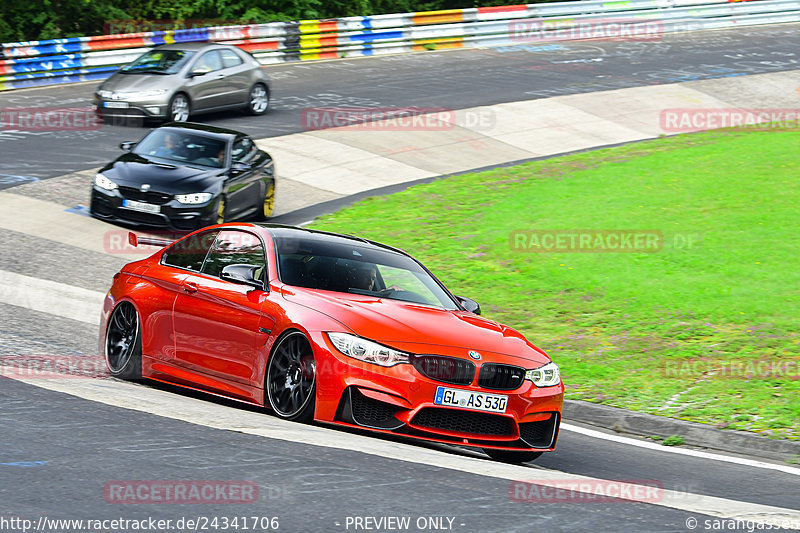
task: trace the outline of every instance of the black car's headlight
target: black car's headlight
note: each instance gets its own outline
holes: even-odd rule
[[[327,332],[329,338],[338,351],[350,357],[363,361],[387,367],[402,363],[409,363],[409,355],[357,336],[345,333]]]
[[[102,174],[98,173],[95,177],[94,184],[98,187],[105,190],[110,191],[116,190],[119,186],[117,184],[106,177]]]
[[[194,193],[192,194],[175,195],[175,199],[181,204],[192,205],[206,203],[214,196],[210,193]]]
[[[538,387],[548,387],[558,385],[560,382],[560,370],[558,364],[551,362],[535,369],[527,370],[524,378],[533,382]]]

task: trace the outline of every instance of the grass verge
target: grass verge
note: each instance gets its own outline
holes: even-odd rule
[[[795,131],[743,131],[721,130],[666,138],[443,179],[389,196],[370,198],[314,222],[314,228],[359,235],[405,249],[422,261],[455,293],[472,297],[482,304],[484,315],[519,329],[561,365],[568,397],[731,428],[753,431],[775,438],[800,439],[800,185],[800,135]],[[564,233],[643,230],[663,237],[660,249],[632,253],[542,252],[531,239],[515,242],[515,231],[558,230]]]

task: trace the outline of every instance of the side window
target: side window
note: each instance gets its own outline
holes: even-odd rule
[[[202,273],[218,278],[225,266],[233,264],[244,264],[257,266],[263,269],[265,265],[265,256],[263,247],[259,238],[250,233],[232,230],[227,230],[219,233],[202,267]]]
[[[205,73],[223,69],[222,59],[218,50],[213,50],[205,53],[199,58],[192,71],[199,71]]]
[[[228,68],[236,66],[242,64],[243,60],[235,52],[231,50],[224,49],[219,51],[220,52],[224,66],[224,68]]]
[[[235,141],[232,150],[232,157],[233,161],[247,161],[254,155],[257,149],[255,144],[250,137],[245,137]]]
[[[197,234],[179,241],[167,248],[162,256],[162,264],[196,271],[200,271],[209,249],[217,236],[218,230],[209,232]]]

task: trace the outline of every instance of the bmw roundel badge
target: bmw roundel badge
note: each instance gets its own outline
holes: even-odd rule
[[[475,351],[469,351],[468,354],[472,359],[476,360],[480,360],[481,358],[481,354]]]

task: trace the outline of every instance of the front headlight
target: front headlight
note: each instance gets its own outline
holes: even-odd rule
[[[100,188],[108,191],[112,191],[118,188],[117,184],[106,177],[102,174],[97,173],[95,177],[94,184]]]
[[[153,90],[137,91],[129,92],[117,93],[117,96],[122,99],[138,99],[149,98],[161,95],[166,93],[168,89],[155,89]]]
[[[526,371],[525,378],[533,382],[538,387],[548,387],[558,385],[560,382],[560,370],[558,365],[553,362],[550,362],[538,368]]]
[[[409,363],[409,357],[407,353],[400,352],[379,344],[347,333],[333,333],[329,332],[327,334],[333,344],[341,353],[359,360],[387,367],[402,363]]]
[[[206,203],[211,199],[212,195],[211,193],[195,193],[193,194],[175,195],[175,199],[180,203],[189,205]]]

